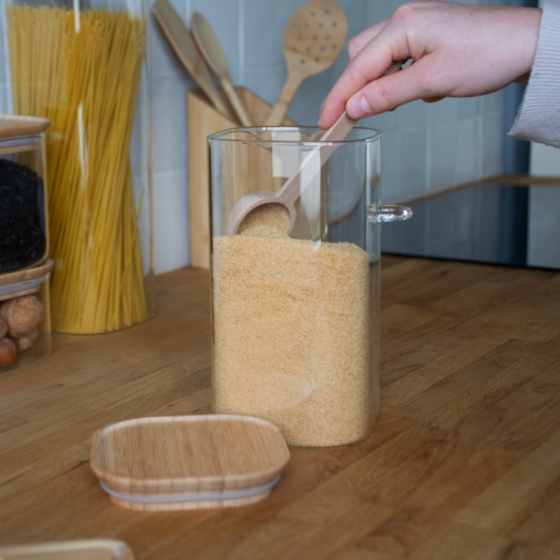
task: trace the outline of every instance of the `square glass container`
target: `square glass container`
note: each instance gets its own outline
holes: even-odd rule
[[[19,367],[37,362],[49,356],[51,351],[51,320],[49,287],[49,279],[53,264],[53,260],[48,260],[40,265],[11,273],[0,274],[0,374]]]
[[[213,347],[212,368],[214,407],[215,413],[250,415],[278,425],[288,445],[303,447],[329,447],[351,445],[367,438],[379,411],[379,331],[380,223],[407,219],[412,214],[407,207],[381,205],[380,133],[374,129],[354,128],[343,142],[315,141],[323,132],[315,128],[288,127],[228,129],[209,136]],[[244,209],[247,200],[258,205],[240,222],[236,234],[231,226],[239,208]],[[283,187],[295,173],[301,173],[297,191],[282,199]]]

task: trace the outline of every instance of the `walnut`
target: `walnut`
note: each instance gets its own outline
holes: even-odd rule
[[[35,329],[42,319],[43,313],[43,307],[40,301],[34,296],[29,295],[12,299],[3,303],[0,307],[0,316],[7,324],[9,334],[14,337],[20,337]]]

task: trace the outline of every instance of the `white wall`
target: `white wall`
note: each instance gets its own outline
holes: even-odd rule
[[[529,192],[529,213],[527,261],[529,265],[547,267],[560,268],[560,221],[558,217],[560,213],[560,189],[553,187],[530,187]],[[551,176],[560,176],[560,149],[536,143],[531,143],[531,154],[530,171],[532,175]]]
[[[529,213],[528,228],[527,261],[529,265],[538,266],[560,268],[560,222],[557,218],[560,214],[560,190],[556,188],[538,187],[530,187],[529,192]],[[560,176],[560,149],[532,142],[531,147],[530,173],[534,175],[551,176]],[[540,8],[544,2],[539,0]]]
[[[363,124],[381,129],[384,134],[382,155],[384,201],[389,202],[403,201],[428,191],[434,191],[501,171],[503,97],[500,92],[486,97],[460,100],[448,99],[432,105],[416,102],[388,114],[370,119]],[[169,47],[156,23],[152,19],[150,28],[153,108],[156,272],[162,272],[189,264],[188,216],[187,147],[185,93],[195,85]],[[305,0],[171,0],[179,13],[188,22],[193,11],[199,11],[208,19],[220,40],[229,62],[234,82],[250,88],[269,102],[274,102],[286,78],[286,71],[282,49],[284,29],[291,15]],[[321,102],[344,68],[348,57],[343,53],[335,65],[325,72],[308,79],[298,90],[288,115],[302,124],[316,124]],[[366,27],[389,17],[403,1],[399,0],[338,0],[347,13],[350,38]],[[0,67],[0,111],[6,111],[7,75]],[[506,0],[479,0],[470,3],[504,5]]]

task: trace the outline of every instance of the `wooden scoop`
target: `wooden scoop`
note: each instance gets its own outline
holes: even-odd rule
[[[191,29],[195,42],[206,62],[212,71],[216,75],[234,110],[243,126],[252,126],[253,124],[244,107],[232,83],[227,60],[216,36],[208,22],[199,12],[193,12],[191,19]]]
[[[319,170],[337,148],[336,144],[318,145],[311,150],[301,164],[298,171],[286,181],[280,190],[276,193],[268,191],[256,191],[241,198],[234,207],[228,219],[228,234],[233,235],[237,234],[240,225],[247,215],[257,207],[267,204],[279,204],[283,206],[288,216],[288,224],[287,233],[291,232],[295,224],[296,218],[295,202],[311,180],[313,179],[313,174],[305,173],[306,167],[319,154]],[[357,122],[344,112],[334,125],[321,136],[318,142],[339,142],[343,140]],[[393,62],[384,75],[388,75],[400,70],[403,62]]]
[[[284,38],[284,54],[288,70],[288,77],[276,103],[264,122],[265,126],[272,126],[281,124],[295,93],[304,79],[321,72],[329,67],[334,63],[345,43],[347,34],[347,20],[343,10],[334,0],[310,0],[301,6],[293,15],[288,23]]]
[[[277,193],[266,191],[256,191],[241,198],[234,207],[228,219],[228,234],[232,235],[236,234],[241,223],[249,213],[258,207],[267,204],[281,204],[288,214],[288,233],[292,230],[296,220],[296,212],[294,204],[313,176],[308,176],[307,181],[302,183],[303,170],[320,151],[320,168],[325,163],[337,146],[335,145],[318,146],[313,149],[302,162],[298,171],[290,178],[286,182]],[[339,141],[343,140],[357,121],[351,118],[344,112],[335,124],[321,136],[319,142]]]
[[[230,112],[213,82],[206,64],[200,55],[185,24],[169,0],[156,0],[152,8],[155,17],[178,57],[191,75],[199,85],[217,110],[227,117],[231,118]]]

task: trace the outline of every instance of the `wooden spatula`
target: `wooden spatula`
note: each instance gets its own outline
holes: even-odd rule
[[[177,12],[168,0],[156,0],[152,8],[155,17],[178,57],[188,71],[211,101],[215,108],[228,118],[233,118],[212,80],[208,67],[198,52],[196,47],[186,26]]]
[[[206,62],[212,71],[217,77],[233,108],[243,126],[252,126],[253,124],[233,86],[226,57],[225,56],[218,40],[207,20],[199,12],[194,12],[191,17],[191,29],[195,42]]]
[[[345,43],[347,34],[347,20],[343,10],[334,0],[310,0],[301,6],[293,15],[288,23],[284,38],[284,54],[288,70],[288,77],[276,103],[265,121],[265,126],[273,126],[281,124],[292,99],[303,80],[328,68],[334,63]]]

